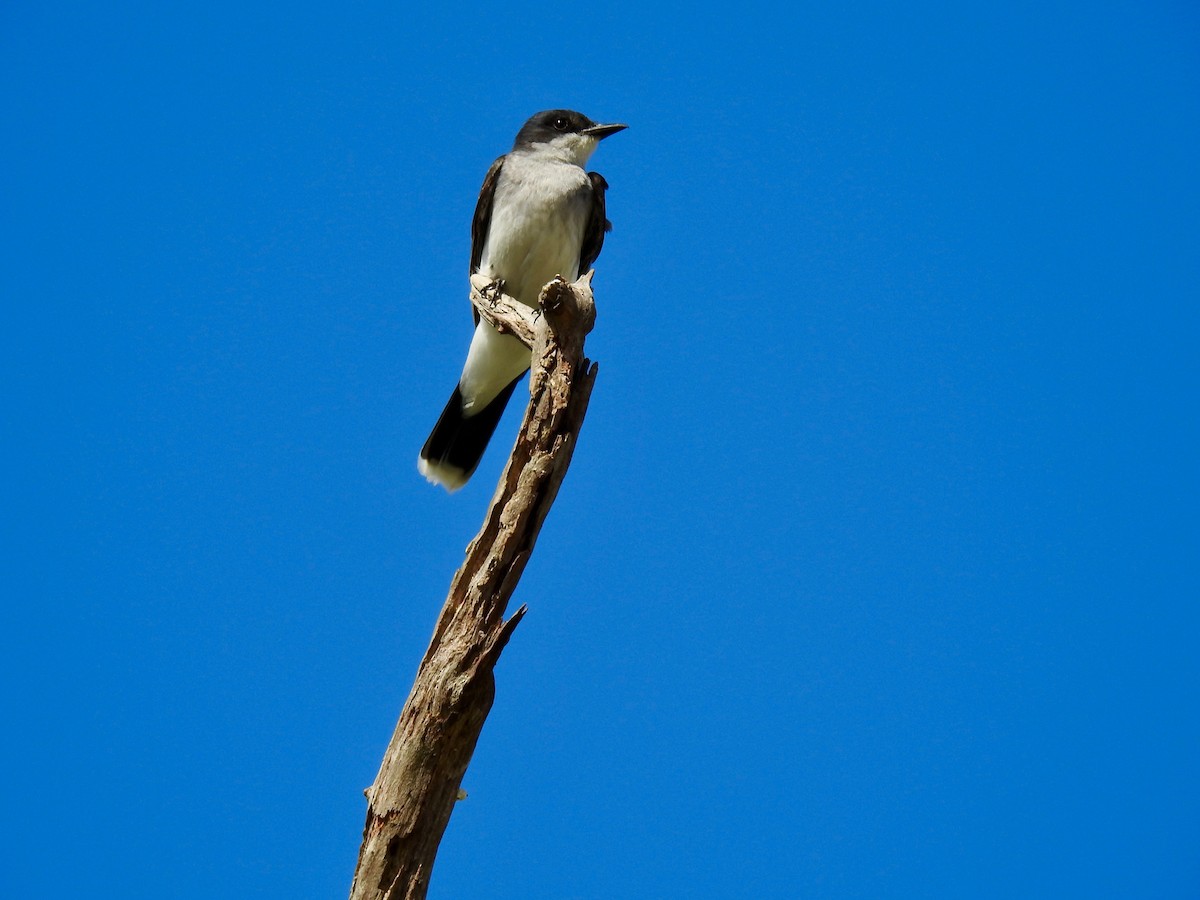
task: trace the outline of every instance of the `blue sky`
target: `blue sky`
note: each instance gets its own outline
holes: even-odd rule
[[[615,228],[597,265],[598,322],[588,348],[601,370],[575,461],[515,599],[531,608],[498,667],[498,695],[438,858],[431,897],[1194,897],[1200,889],[1200,669],[1197,652],[1197,288],[1200,278],[1200,17],[1185,3],[894,4],[697,7],[460,6],[430,12],[391,4],[16,4],[0,11],[2,331],[6,601],[0,607],[6,748],[0,893],[43,897],[47,880],[99,897],[338,897],[349,887],[370,784],[451,577],[489,499],[518,418],[512,408],[474,481],[453,497],[423,483],[414,460],[457,375],[468,338],[468,224],[482,175],[532,111],[560,105],[631,126],[597,152]]]

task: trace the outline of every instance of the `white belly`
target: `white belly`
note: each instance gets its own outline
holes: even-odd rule
[[[558,274],[571,281],[578,277],[579,255],[592,201],[592,187],[583,168],[565,163],[534,162],[518,153],[507,158],[497,183],[490,226],[481,255],[479,273],[505,282],[505,293],[528,306],[536,306],[541,288]],[[477,325],[459,385],[466,414],[478,412],[530,366],[530,350],[510,335],[502,335],[481,319]]]

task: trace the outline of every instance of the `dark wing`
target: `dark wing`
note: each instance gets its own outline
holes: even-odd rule
[[[471,226],[471,251],[470,274],[474,274],[478,271],[491,220],[494,195],[499,175],[506,157],[502,156],[493,163],[485,176]],[[478,312],[472,307],[474,322],[478,324]]]
[[[486,174],[475,211],[471,228],[472,249],[471,253],[470,274],[476,273],[479,268],[484,245],[490,224],[494,194],[498,179],[505,157],[501,156],[493,163]]]
[[[605,233],[611,231],[611,224],[606,218],[605,192],[608,186],[603,176],[595,172],[589,172],[588,176],[592,186],[593,200],[589,219],[583,236],[578,273],[581,276],[589,270],[599,255],[603,245]]]

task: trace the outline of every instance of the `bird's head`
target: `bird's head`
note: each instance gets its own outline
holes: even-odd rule
[[[596,148],[599,141],[626,128],[625,124],[598,124],[579,112],[562,109],[541,111],[531,117],[520,130],[514,143],[514,150],[547,153],[574,165],[584,166]]]

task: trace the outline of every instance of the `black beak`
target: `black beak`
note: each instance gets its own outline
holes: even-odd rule
[[[627,128],[628,126],[624,124],[601,124],[592,126],[582,130],[582,134],[600,139],[614,134]]]

